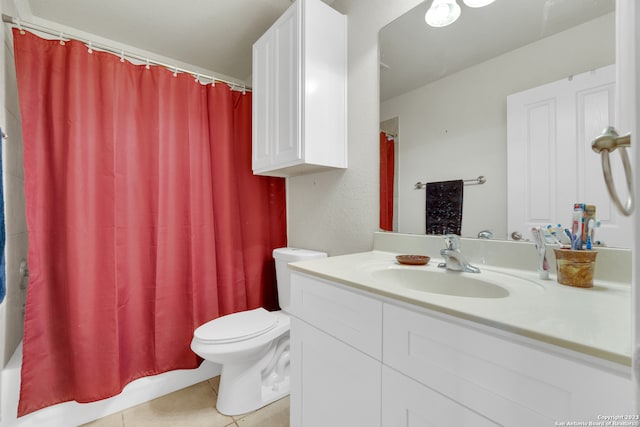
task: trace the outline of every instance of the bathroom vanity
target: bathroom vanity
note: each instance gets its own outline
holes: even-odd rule
[[[292,264],[291,316],[291,426],[494,426],[542,426],[570,422],[598,422],[626,416],[633,422],[630,356],[630,291],[629,284],[597,280],[594,289],[577,289],[538,279],[535,270],[519,269],[476,263],[482,273],[458,273],[439,269],[435,258],[426,266],[400,266],[394,261],[397,254],[378,242],[388,237],[381,236],[370,252]],[[509,251],[529,253],[535,267],[535,252],[530,244],[512,243]],[[414,244],[426,236],[412,236]]]

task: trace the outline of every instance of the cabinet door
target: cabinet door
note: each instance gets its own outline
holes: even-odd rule
[[[380,426],[381,374],[381,363],[292,316],[291,323],[291,427],[347,427],[362,426],[373,427]]]
[[[299,5],[296,1],[253,46],[253,112],[252,167],[254,171],[266,171],[297,163],[301,158],[299,131],[299,56],[299,21]]]
[[[269,124],[272,117],[274,99],[272,94],[274,90],[273,42],[274,36],[273,31],[268,31],[253,45],[252,110],[252,167],[254,171],[266,168],[271,164],[271,144],[273,127]]]
[[[274,79],[275,85],[273,95],[274,100],[273,111],[273,120],[272,165],[283,166],[298,162],[302,157],[299,132],[300,126],[300,106],[299,102],[300,96],[299,86],[300,78],[299,72],[300,54],[300,2],[295,2],[274,25],[272,29],[274,33]]]
[[[478,427],[494,427],[499,425],[481,416],[476,413],[409,378],[383,365],[382,372],[382,427],[432,427],[448,427],[471,426]]]

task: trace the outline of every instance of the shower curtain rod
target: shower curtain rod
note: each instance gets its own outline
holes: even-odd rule
[[[120,56],[121,59],[127,58],[142,62],[142,64],[160,66],[165,68],[175,73],[182,73],[189,74],[198,80],[208,80],[213,84],[220,82],[228,85],[233,89],[245,91],[251,91],[251,87],[245,84],[227,80],[168,64],[153,60],[147,57],[113,47],[81,37],[41,25],[30,23],[2,13],[2,21],[18,28],[21,32],[26,28],[50,35],[55,36],[62,41],[77,40],[85,44],[90,49],[94,48]]]

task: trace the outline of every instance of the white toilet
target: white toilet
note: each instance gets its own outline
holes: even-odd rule
[[[276,267],[277,288],[280,306],[283,311],[270,312],[262,308],[235,313],[209,321],[196,329],[190,348],[203,359],[223,365],[217,402],[217,410],[224,415],[237,415],[253,411],[289,394],[290,387],[289,374],[289,316],[284,312],[290,304],[290,275],[287,264],[293,262],[327,257],[327,253],[295,248],[280,248],[273,251]]]

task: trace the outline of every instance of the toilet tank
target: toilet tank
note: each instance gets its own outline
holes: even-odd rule
[[[273,250],[273,257],[275,261],[277,285],[279,302],[281,309],[287,311],[290,301],[290,271],[288,268],[288,263],[307,260],[323,258],[328,257],[327,253],[312,250],[286,247]]]

